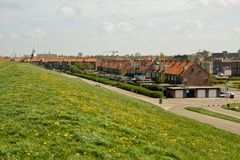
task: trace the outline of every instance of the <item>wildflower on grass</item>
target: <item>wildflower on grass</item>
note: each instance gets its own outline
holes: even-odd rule
[[[69,133],[65,133],[64,136],[64,137],[68,137],[69,135]]]
[[[44,145],[48,144],[46,141],[43,143]]]
[[[175,142],[178,140],[175,138],[173,138],[172,141]]]
[[[58,125],[60,124],[60,123],[58,121],[53,124]]]
[[[167,133],[161,132],[160,131],[160,136],[162,136],[163,137],[169,135]]]

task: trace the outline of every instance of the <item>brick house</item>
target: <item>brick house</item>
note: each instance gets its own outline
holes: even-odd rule
[[[169,68],[162,72],[163,75],[164,73],[164,78],[165,78],[167,83],[174,84],[182,84],[186,86],[210,86],[211,84],[211,75],[205,70],[202,67],[195,63],[189,62],[174,62]]]
[[[105,62],[102,62],[104,63],[97,68],[99,69],[97,70],[102,71],[106,73],[118,75],[122,75],[123,76],[127,74],[127,71],[128,69],[131,65],[129,61],[109,61]]]
[[[227,60],[217,60],[213,62],[213,73],[216,75],[220,75],[222,74],[226,76],[231,76],[235,77],[240,76],[240,60],[229,60],[225,59]]]
[[[128,74],[128,76],[133,77],[141,77],[141,79],[151,79],[151,72],[149,70],[155,62],[152,60],[139,60],[131,62],[131,67],[129,67],[127,72]]]
[[[13,59],[9,57],[0,57],[0,61],[12,61]]]
[[[175,84],[182,84],[186,86],[210,86],[211,84],[212,79],[210,74],[204,69],[199,65],[197,63],[189,62],[162,62],[160,63],[152,66],[157,66],[153,72],[152,70],[152,74],[151,78],[154,79],[164,79],[166,83]]]
[[[97,59],[93,58],[65,58],[61,57],[53,58],[43,58],[33,57],[35,58],[28,59],[24,61],[30,62],[37,65],[45,67],[51,69],[56,69],[63,70],[67,69],[70,65],[73,65],[77,63],[89,63],[93,65],[94,67],[94,69],[96,69]]]
[[[121,75],[126,75],[130,77],[133,77],[138,78],[143,80],[145,79],[149,79],[156,80],[165,79],[165,82],[171,84],[182,84],[186,86],[210,86],[211,84],[211,75],[199,65],[197,63],[189,62],[158,62],[151,60],[139,60],[130,62],[126,61],[111,61],[105,62],[102,66],[98,68],[101,71],[103,71],[110,74]]]
[[[211,76],[208,72],[198,65],[199,64],[193,63],[195,64],[190,65],[188,69],[184,70],[184,72],[180,74],[181,79],[183,84],[186,86],[210,86],[212,81],[212,77]]]

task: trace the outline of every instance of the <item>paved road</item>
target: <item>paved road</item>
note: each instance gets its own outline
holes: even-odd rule
[[[240,118],[239,113],[233,113],[233,111],[226,111],[220,108],[221,105],[229,103],[240,103],[240,92],[236,91],[235,92],[235,99],[217,98],[203,98],[181,99],[164,99],[162,104],[161,107],[168,111],[172,112],[176,114],[190,118],[201,122],[206,123],[221,129],[240,135],[240,124],[238,123],[233,122],[213,117],[193,112],[183,109],[186,107],[206,107],[207,105],[207,109],[217,112]],[[132,92],[121,89],[107,85],[85,79],[70,75],[64,74],[65,76],[76,79],[79,79],[89,84],[94,85],[98,85],[109,90],[123,94],[133,98],[139,99],[152,104],[159,106],[159,99],[157,98],[152,98],[134,93]]]

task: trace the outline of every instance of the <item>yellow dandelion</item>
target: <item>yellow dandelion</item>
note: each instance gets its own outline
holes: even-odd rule
[[[58,125],[60,124],[60,123],[58,121],[53,124]]]
[[[69,133],[65,133],[64,136],[64,137],[68,137],[69,135]]]

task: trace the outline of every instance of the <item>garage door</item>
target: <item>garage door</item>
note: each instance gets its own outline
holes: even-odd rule
[[[204,90],[198,90],[198,98],[205,98],[206,96],[206,91]]]
[[[183,90],[176,90],[175,93],[175,98],[183,98]]]
[[[209,98],[216,98],[217,96],[217,90],[209,90]]]

